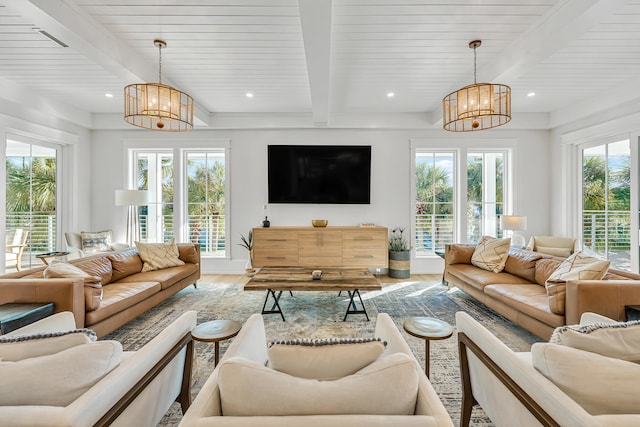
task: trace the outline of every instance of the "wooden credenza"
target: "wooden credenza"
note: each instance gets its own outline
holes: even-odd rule
[[[388,232],[386,227],[333,226],[320,228],[299,226],[282,227],[253,228],[253,267],[312,267],[316,268],[333,267],[386,268],[388,264]]]

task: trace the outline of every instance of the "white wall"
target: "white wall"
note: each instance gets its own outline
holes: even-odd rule
[[[258,226],[262,218],[262,205],[267,202],[267,145],[272,144],[344,144],[372,146],[372,185],[370,205],[269,205],[268,214],[272,225],[309,225],[313,218],[329,219],[329,225],[356,225],[362,222],[372,222],[389,227],[410,225],[412,204],[411,195],[411,157],[410,140],[418,138],[431,140],[435,146],[453,148],[461,144],[484,146],[486,141],[506,140],[515,141],[514,160],[514,187],[517,193],[514,203],[514,212],[528,216],[529,229],[523,234],[547,234],[550,230],[550,177],[548,169],[550,150],[549,132],[545,131],[526,131],[505,129],[474,134],[453,134],[440,130],[382,130],[308,129],[254,130],[195,130],[181,134],[134,130],[93,131],[91,135],[92,147],[91,168],[91,226],[94,230],[112,228],[117,239],[123,241],[125,234],[125,208],[114,206],[114,190],[125,188],[124,141],[142,141],[150,147],[160,143],[189,149],[189,142],[226,139],[230,141],[230,223],[231,229],[229,242],[230,259],[203,259],[203,273],[242,272],[247,255],[246,251],[237,245],[240,234],[246,234],[251,227]],[[441,273],[443,260],[433,257],[428,259],[412,260],[413,273]]]

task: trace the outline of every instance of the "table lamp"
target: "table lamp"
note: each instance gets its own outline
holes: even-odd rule
[[[130,246],[134,246],[135,242],[140,240],[140,229],[136,206],[146,205],[148,202],[149,192],[146,190],[116,190],[115,195],[115,206],[127,206],[128,210],[126,230],[127,236],[127,243]]]
[[[527,230],[527,216],[507,215],[501,215],[500,220],[500,226],[503,231],[511,231],[511,247],[524,248],[525,246],[525,237],[517,233],[517,231]]]

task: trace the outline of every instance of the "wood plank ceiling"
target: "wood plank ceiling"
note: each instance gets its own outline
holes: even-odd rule
[[[19,92],[69,105],[80,111],[96,114],[122,114],[122,87],[129,83],[158,80],[158,51],[151,41],[158,37],[169,43],[162,53],[162,80],[194,96],[203,125],[211,114],[275,114],[308,116],[311,127],[343,122],[352,115],[424,115],[426,126],[440,127],[442,97],[448,93],[473,82],[473,52],[467,45],[473,38],[484,41],[477,52],[478,80],[512,85],[514,114],[543,114],[548,117],[570,115],[579,106],[585,116],[617,103],[630,103],[640,96],[632,90],[640,72],[640,0],[402,0],[151,0],[0,0],[0,83],[17,88]],[[40,31],[61,41],[69,47],[62,47]]]

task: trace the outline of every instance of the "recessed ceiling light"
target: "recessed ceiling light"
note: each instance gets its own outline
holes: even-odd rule
[[[253,96],[254,96],[252,92],[247,92],[246,95],[247,98],[253,98]]]
[[[113,98],[113,94],[109,93],[105,93],[105,97],[109,98]]]
[[[535,92],[530,92],[526,95],[529,97],[534,97],[536,95]]]
[[[387,95],[388,98],[391,98],[395,96],[395,93],[393,92],[388,92]]]

